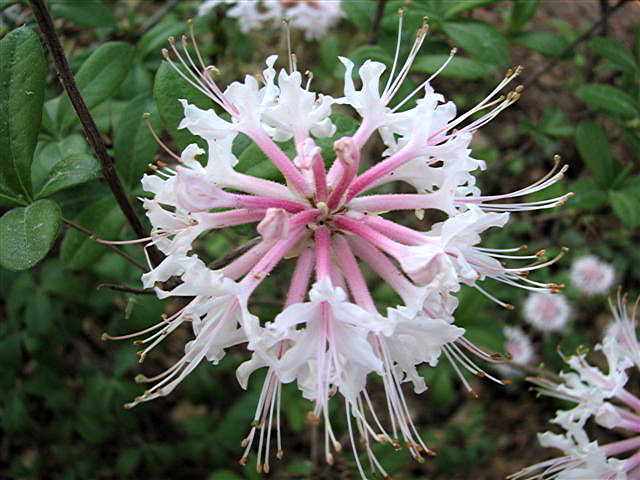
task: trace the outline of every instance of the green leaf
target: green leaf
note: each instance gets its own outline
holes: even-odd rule
[[[590,84],[579,87],[574,94],[589,107],[600,109],[606,112],[616,114],[625,117],[634,117],[640,115],[640,109],[637,103],[632,96],[617,88],[606,84]]]
[[[38,144],[31,167],[31,178],[33,190],[37,192],[41,190],[49,175],[53,168],[66,157],[76,154],[90,154],[90,148],[82,136],[78,134],[73,134],[58,141],[47,143],[42,142]]]
[[[603,207],[607,202],[608,198],[607,193],[598,186],[595,183],[592,178],[586,178],[575,181],[571,184],[570,189],[575,195],[570,201],[570,206],[582,210],[596,210]]]
[[[502,34],[492,27],[484,23],[471,21],[445,22],[442,26],[446,34],[460,47],[478,59],[496,65],[502,65],[507,62],[509,54],[509,46],[507,41]]]
[[[515,32],[520,30],[525,26],[527,22],[533,18],[539,6],[540,0],[514,0],[513,5],[509,19],[508,28],[509,32]]]
[[[593,173],[595,178],[602,187],[606,189],[610,187],[616,175],[617,167],[609,142],[603,128],[591,121],[583,121],[576,127],[576,140],[578,150],[582,158]]]
[[[89,56],[75,76],[76,83],[85,102],[90,109],[96,106],[111,96],[115,92],[126,77],[129,71],[133,54],[133,46],[123,42],[109,42],[102,45]],[[75,113],[67,96],[61,99],[56,119],[62,132],[66,130],[74,123]]]
[[[80,185],[100,178],[101,174],[100,166],[97,161],[93,156],[81,153],[69,155],[55,165],[50,171],[47,179],[43,185],[41,190],[37,193],[37,198],[44,198],[64,189]]]
[[[547,32],[523,32],[514,38],[515,43],[523,46],[547,56],[559,56],[568,47],[568,42],[561,36]]]
[[[181,21],[171,20],[167,20],[152,28],[141,37],[137,45],[137,54],[140,59],[143,59],[150,54],[155,53],[160,54],[159,50],[165,45],[169,37],[181,34],[185,31],[185,23]]]
[[[363,0],[361,1],[350,1],[342,2],[342,7],[347,19],[357,26],[362,32],[369,32],[372,27],[373,21],[377,6],[377,3],[372,0]]]
[[[61,222],[61,213],[57,204],[49,200],[39,200],[26,207],[13,209],[0,218],[0,264],[11,270],[24,270],[32,267],[45,257],[55,241]]]
[[[204,109],[212,108],[212,101],[202,93],[189,84],[167,63],[163,62],[156,75],[154,86],[154,96],[159,113],[164,125],[181,150],[191,143],[197,143],[204,149],[207,145],[202,138],[194,136],[185,129],[178,130],[177,128],[184,116],[183,108],[178,99],[186,99],[189,103]]]
[[[16,197],[23,194],[29,197],[31,193],[30,167],[37,142],[37,138],[41,122],[44,97],[45,80],[47,70],[43,51],[36,33],[29,28],[23,27],[8,33],[0,42],[0,117],[0,191],[11,193]]]
[[[27,330],[30,334],[37,335],[45,335],[52,331],[54,325],[52,319],[52,306],[48,296],[44,292],[40,291],[35,292],[31,291],[24,315],[24,319],[27,326]]]
[[[482,6],[488,5],[496,2],[498,0],[447,0],[446,4],[447,8],[444,15],[445,19],[450,19],[454,17],[460,13],[464,11],[473,9]]]
[[[490,73],[492,69],[490,66],[472,59],[455,56],[447,66],[440,74],[440,76],[450,78],[474,80],[484,77]],[[428,55],[417,58],[413,65],[413,70],[417,72],[432,73],[436,71],[449,57],[449,55]]]
[[[554,105],[546,110],[545,111],[542,118],[539,123],[539,130],[547,135],[555,137],[568,137],[574,135],[574,127],[570,123],[568,118],[560,108]]]
[[[589,43],[590,48],[603,57],[609,60],[622,70],[630,73],[637,72],[640,68],[633,55],[621,42],[610,37],[597,37],[592,39]]]
[[[117,20],[112,12],[112,8],[107,7],[101,0],[83,0],[80,2],[77,0],[55,0],[50,6],[52,15],[56,18],[62,18],[70,21],[78,25],[89,27],[110,27],[117,25]]]
[[[87,206],[73,221],[91,231],[101,238],[108,239],[114,238],[124,223],[124,218],[112,197],[106,197]],[[95,263],[106,250],[105,246],[98,243],[83,233],[69,229],[61,245],[60,255],[66,267],[72,270],[81,270]]]
[[[609,191],[609,199],[615,213],[626,226],[633,228],[640,226],[640,196],[629,190],[624,190],[620,191]]]
[[[143,118],[143,114],[147,113],[151,114],[150,120],[155,130],[159,129],[160,121],[153,100],[144,94],[135,98],[126,105],[116,126],[114,145],[114,154],[118,171],[122,180],[127,187],[134,188],[138,185],[143,174],[148,168],[148,164],[152,162],[157,149],[157,145]]]
[[[26,431],[31,426],[31,418],[25,404],[26,403],[26,399],[24,395],[13,391],[11,395],[7,397],[6,403],[4,403],[2,413],[2,425],[4,430],[9,434]]]

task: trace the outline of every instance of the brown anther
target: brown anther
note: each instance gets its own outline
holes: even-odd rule
[[[510,380],[501,380],[502,384],[504,385],[508,385],[512,384],[512,381]]]
[[[404,15],[404,10],[401,8],[399,8],[397,12],[397,14],[400,18],[401,17]]]
[[[518,74],[522,73],[525,69],[526,68],[521,65],[518,65],[515,70],[515,73]]]
[[[502,354],[493,352],[495,353],[491,353],[490,357],[491,357],[492,360],[500,360],[504,359],[504,356]]]
[[[519,249],[520,250],[524,250],[528,249],[528,245],[524,244],[520,246]]]
[[[142,116],[143,120],[149,120],[151,118],[151,114],[148,112],[144,112]]]
[[[515,306],[511,304],[507,304],[509,303],[505,304],[505,308],[506,308],[511,311],[515,310]]]
[[[239,463],[240,465],[245,466],[247,463],[247,457],[243,456],[239,461]]]
[[[474,400],[479,398],[480,396],[478,392],[471,390],[473,391],[469,391],[469,396]]]
[[[505,78],[510,78],[513,74],[513,69],[509,68],[506,72],[505,74]]]
[[[241,447],[244,448],[248,445],[249,441],[248,437],[242,440],[240,444]]]
[[[547,250],[543,249],[535,253],[536,258],[537,257],[541,257],[545,255]]]
[[[336,442],[333,443],[333,446],[336,452],[339,453],[342,451],[342,447],[341,443],[336,441]]]
[[[162,55],[166,58],[168,58],[170,55],[169,50],[165,48],[164,47],[161,51]]]
[[[267,474],[270,472],[270,468],[268,463],[267,465],[266,462],[263,466],[263,472]]]
[[[523,91],[524,91],[524,87],[523,85],[519,85],[515,88],[515,92],[519,94]]]
[[[276,456],[277,459],[282,459],[284,455],[284,451],[280,449],[280,450],[277,451]]]
[[[479,371],[475,373],[476,376],[480,378],[484,378],[486,375],[487,374],[483,371]]]
[[[426,451],[426,454],[433,457],[437,456],[438,454],[437,452],[429,449],[429,450]]]
[[[452,56],[456,54],[457,54],[458,50],[458,48],[457,47],[453,47],[450,52],[451,57]]]
[[[168,43],[173,46],[174,44],[175,46],[175,37],[173,36],[169,36],[168,39]]]
[[[332,465],[334,464],[334,458],[332,454],[331,453],[327,453],[325,458],[327,463],[327,464]]]
[[[320,417],[316,415],[313,411],[309,411],[307,414],[307,421],[313,424],[315,424],[319,423],[320,419]]]
[[[257,473],[262,473],[262,465],[257,463],[256,468]]]
[[[158,160],[157,163],[157,164],[160,168],[164,168],[168,167],[168,164],[162,161]]]
[[[136,340],[132,342],[133,345],[138,346],[143,344],[143,341],[139,340]]]
[[[425,463],[425,460],[423,456],[419,455],[415,457],[415,458],[417,462],[423,464],[421,463]]]
[[[260,421],[254,420],[253,420],[250,425],[254,428],[258,428],[260,423],[258,422]]]
[[[105,331],[103,334],[102,332],[101,339],[102,341],[106,341],[110,339],[110,337]]]
[[[254,275],[253,273],[253,278],[257,280],[259,280],[263,279],[263,275],[261,273],[257,272]]]

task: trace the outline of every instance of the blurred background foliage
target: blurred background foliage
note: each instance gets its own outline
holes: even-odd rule
[[[409,91],[443,63],[453,45],[460,50],[450,65],[432,83],[462,110],[480,101],[499,81],[508,67],[521,63],[527,68],[520,81],[526,86],[522,99],[475,136],[475,155],[488,161],[488,170],[478,176],[482,191],[494,193],[516,190],[543,176],[557,153],[571,166],[565,180],[532,201],[573,191],[576,195],[563,208],[513,215],[509,228],[487,235],[484,245],[498,248],[527,243],[531,249],[570,247],[570,254],[535,278],[567,283],[565,293],[573,306],[572,324],[560,334],[533,334],[539,361],[554,371],[562,366],[555,347],[568,351],[595,343],[607,321],[606,297],[584,298],[571,286],[567,271],[572,260],[589,252],[616,266],[617,282],[634,295],[640,292],[640,134],[640,30],[634,22],[640,17],[638,2],[503,0],[342,0],[346,17],[335,31],[318,42],[306,42],[294,31],[293,44],[301,69],[313,72],[315,90],[340,97],[344,69],[335,58],[342,54],[361,64],[367,57],[390,64],[395,46],[398,8],[404,8],[403,49],[406,53],[424,16],[429,16],[430,32],[404,89]],[[236,384],[234,370],[246,357],[245,351],[232,349],[219,366],[201,365],[173,395],[126,411],[121,406],[143,390],[132,379],[141,370],[132,344],[100,342],[102,331],[118,334],[141,329],[178,306],[152,297],[96,287],[104,283],[139,287],[139,270],[78,231],[54,225],[50,245],[42,245],[44,259],[28,271],[8,255],[2,256],[0,345],[1,477],[23,479],[192,478],[214,480],[256,479],[254,462],[239,466],[240,441],[247,432],[261,383],[253,377],[246,393]],[[209,109],[209,102],[183,82],[163,63],[160,51],[169,36],[182,36],[199,3],[186,1],[51,0],[49,5],[79,86],[132,198],[143,194],[138,181],[150,162],[163,156],[141,119],[145,111],[168,143],[178,149],[198,140],[176,126],[182,117],[178,97]],[[442,362],[438,369],[424,371],[431,389],[420,397],[409,395],[414,416],[430,446],[440,454],[424,464],[413,463],[405,452],[379,445],[380,460],[397,479],[497,479],[545,456],[534,440],[558,405],[549,400],[537,400],[522,381],[506,387],[473,380],[481,398],[469,400],[449,365]],[[134,238],[106,185],[69,102],[47,57],[45,99],[37,145],[30,169],[33,198],[46,202],[39,205],[107,239]],[[265,29],[245,36],[221,8],[195,20],[195,29],[204,56],[221,70],[222,84],[262,70],[265,56],[277,52],[284,59],[286,52],[281,30]],[[289,385],[284,394],[285,458],[273,465],[272,478],[356,478],[353,458],[345,452],[331,468],[316,460],[311,443],[316,431],[305,419],[310,405]],[[503,352],[503,325],[523,324],[519,310],[526,292],[489,284],[488,290],[516,306],[515,312],[503,310],[473,289],[463,289],[456,317],[474,342]],[[234,228],[200,239],[199,249],[211,261],[255,235],[251,229]],[[1,0],[1,37],[25,24],[38,31],[26,3]],[[272,179],[277,174],[256,149],[241,137],[235,146],[242,170]],[[144,363],[144,372],[160,371],[179,356],[189,332],[178,332]],[[259,290],[255,310],[267,320],[277,312],[284,286],[272,278]],[[337,137],[355,131],[350,112],[336,109]],[[395,300],[390,288],[374,284],[376,300],[382,305]],[[369,145],[368,159],[378,158],[383,146]],[[124,247],[131,256],[144,261],[139,247]],[[2,198],[2,212],[22,203]],[[409,214],[403,221],[419,226],[421,222]],[[373,386],[373,397],[382,402],[380,387]],[[321,143],[329,159],[332,140]],[[343,415],[336,414],[339,430],[344,434]]]

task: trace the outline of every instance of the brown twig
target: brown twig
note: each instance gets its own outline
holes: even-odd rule
[[[133,265],[145,272],[149,269],[144,265],[136,260],[132,257],[115,246],[107,243],[99,243],[103,245],[116,253]],[[68,226],[77,230],[86,235],[93,240],[97,240],[98,236],[94,233],[82,226],[63,218],[63,222]]]
[[[121,285],[108,283],[99,284],[96,288],[99,290],[104,288],[116,291],[131,293],[139,295],[155,295],[154,289],[142,289],[131,287],[125,285]]]
[[[527,79],[524,83],[525,88],[530,86],[537,82],[540,77],[550,71],[565,57],[575,49],[577,45],[588,39],[608,21],[609,17],[621,8],[625,4],[629,2],[629,0],[619,0],[617,4],[608,10],[607,15],[596,22],[585,32],[581,35],[572,43],[564,49],[561,53],[544,65],[531,75]]]
[[[135,233],[141,238],[148,236],[133,207],[118,176],[113,159],[109,155],[95,123],[79,91],[61,44],[55,30],[51,16],[43,0],[30,0],[30,4],[45,41],[51,53],[61,83],[66,91],[86,134],[88,141],[92,147],[101,165],[102,173],[112,192],[119,206]],[[156,265],[161,259],[159,252],[153,248],[149,248],[149,253],[152,260]]]
[[[378,0],[378,3],[375,17],[372,26],[372,31],[371,36],[369,42],[371,45],[375,45],[378,41],[381,25],[387,0]]]
[[[263,239],[260,237],[255,237],[244,244],[232,250],[227,253],[222,257],[208,264],[208,267],[215,270],[224,266],[236,258],[240,256],[245,253],[260,242]]]

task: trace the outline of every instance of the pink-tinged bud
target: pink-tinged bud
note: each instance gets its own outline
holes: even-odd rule
[[[613,268],[611,265],[601,261],[595,256],[589,255],[576,260],[572,265],[570,274],[572,283],[579,291],[586,295],[596,295],[605,293],[610,289],[615,277]]]
[[[357,167],[359,160],[359,151],[356,144],[351,137],[344,137],[334,142],[334,148],[338,159],[346,169]]]
[[[565,297],[560,294],[535,293],[529,296],[524,305],[524,316],[526,321],[536,328],[542,331],[549,332],[560,331],[565,327],[569,319],[571,312],[571,308]]]
[[[232,206],[232,202],[231,195],[224,191],[209,177],[205,173],[191,169],[178,166],[176,178],[176,194],[178,206],[179,206],[191,212],[207,211],[213,208],[220,208]]]
[[[258,225],[257,230],[260,235],[266,240],[277,240],[286,238],[289,232],[289,215],[285,210],[278,208],[269,208],[265,216]]]

